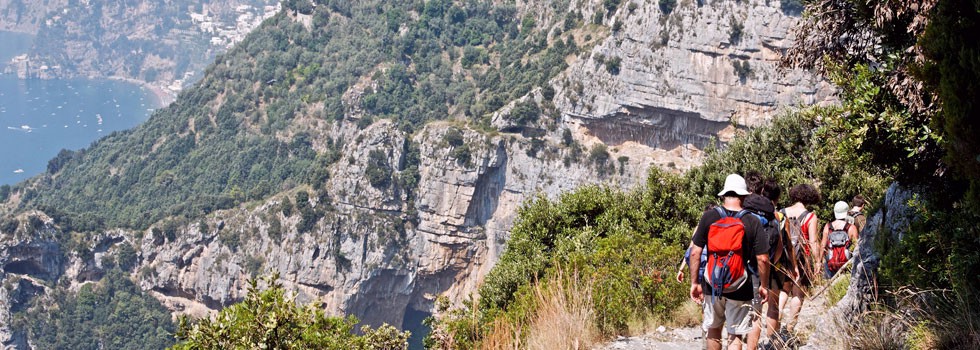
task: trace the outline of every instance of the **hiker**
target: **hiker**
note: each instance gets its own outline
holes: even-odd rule
[[[788,283],[789,291],[786,295],[780,295],[780,311],[789,304],[783,322],[786,332],[792,332],[799,312],[802,308],[805,293],[804,289],[809,288],[815,268],[815,263],[819,260],[815,255],[819,250],[818,224],[819,218],[807,209],[820,202],[820,194],[814,187],[807,184],[801,184],[791,188],[789,192],[790,199],[794,204],[781,211],[786,220],[786,229],[789,240],[788,250],[792,250],[797,266],[796,277]]]
[[[707,331],[706,345],[709,350],[721,350],[722,326],[727,325],[729,349],[741,349],[746,336],[752,328],[752,322],[756,316],[752,311],[752,300],[756,294],[749,276],[749,270],[758,272],[761,282],[757,292],[761,300],[767,300],[769,284],[768,271],[768,238],[763,236],[761,224],[757,217],[743,210],[743,201],[749,193],[744,179],[735,173],[726,178],[723,189],[718,194],[722,201],[722,205],[712,210],[707,210],[702,215],[692,241],[694,245],[689,262],[690,284],[690,297],[698,304],[707,303],[702,310],[704,318],[702,328]],[[701,264],[700,255],[704,249],[708,249],[708,259],[703,282],[699,282],[697,276]]]
[[[835,203],[834,210],[835,220],[827,223],[823,229],[821,247],[826,250],[819,255],[825,258],[825,265],[826,278],[832,278],[850,259],[852,255],[850,250],[852,243],[858,241],[858,230],[856,226],[848,222],[848,215],[849,207],[846,202],[840,201]]]
[[[848,222],[856,226],[859,235],[863,230],[866,225],[867,220],[863,212],[864,207],[866,203],[865,197],[859,194],[854,196],[850,203],[851,209],[847,212],[848,218]]]
[[[760,315],[748,337],[747,345],[749,349],[757,348],[761,337],[762,323],[766,325],[766,334],[769,339],[779,328],[779,292],[787,278],[785,274],[786,268],[779,265],[781,261],[786,265],[784,255],[784,241],[788,241],[788,237],[784,239],[785,232],[783,228],[784,222],[782,214],[776,211],[776,206],[781,195],[782,189],[774,178],[768,178],[753,186],[753,181],[747,179],[749,191],[754,193],[745,198],[745,209],[758,216],[768,239],[769,249],[768,254],[769,266],[769,286],[776,291],[768,293],[768,300],[754,300],[755,311]],[[764,321],[761,316],[762,312],[762,304],[768,304]],[[759,281],[755,280],[755,286],[760,285]]]

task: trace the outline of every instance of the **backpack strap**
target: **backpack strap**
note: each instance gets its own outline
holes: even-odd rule
[[[713,208],[715,209],[715,211],[719,214],[721,218],[724,218],[729,216],[728,212],[721,206],[717,206]]]
[[[745,214],[749,213],[747,210],[743,209],[742,209],[733,216],[735,219],[739,219],[740,220]]]
[[[804,210],[797,218],[800,224],[801,234],[807,236],[807,240],[809,240],[809,235],[811,234],[809,231],[809,226],[808,224],[812,219],[815,215],[808,211]]]

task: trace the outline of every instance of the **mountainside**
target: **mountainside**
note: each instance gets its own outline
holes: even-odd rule
[[[278,0],[228,0],[202,1],[180,0],[154,1],[107,1],[103,0],[73,1],[47,1],[1,0],[0,5],[0,29],[35,34],[34,44],[27,56],[15,58],[12,62],[0,62],[0,67],[7,66],[5,70],[22,78],[54,78],[85,77],[130,79],[147,83],[173,96],[189,83],[197,80],[200,73],[216,56],[241,39],[266,18],[278,11]]]
[[[777,70],[778,56],[790,43],[785,39],[796,18],[784,14],[777,2],[741,1],[684,2],[671,9],[654,2],[582,1],[512,3],[429,1],[406,5],[377,1],[314,3],[301,0],[284,2],[284,8],[210,66],[201,81],[137,129],[111,134],[83,151],[63,152],[49,163],[48,171],[0,196],[0,266],[5,283],[0,292],[0,324],[8,325],[11,314],[49,302],[54,290],[74,290],[117,266],[173,312],[200,315],[242,299],[249,278],[278,271],[285,287],[297,290],[299,301],[321,300],[330,312],[352,313],[368,323],[413,326],[441,294],[456,302],[465,299],[498,259],[521,202],[536,195],[553,196],[586,183],[608,183],[625,188],[644,181],[651,166],[683,171],[698,163],[712,139],[727,140],[736,127],[763,125],[779,112],[775,106],[831,102],[834,89],[806,72]],[[25,337],[4,326],[0,339],[5,344],[23,344]]]

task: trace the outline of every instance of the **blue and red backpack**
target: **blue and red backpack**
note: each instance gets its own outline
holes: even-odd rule
[[[743,210],[731,215],[723,207],[715,207],[716,211],[722,216],[709,227],[706,247],[708,254],[707,268],[704,273],[704,279],[712,288],[712,299],[719,297],[724,293],[731,293],[742,287],[748,279],[746,260],[743,256],[743,241],[745,234],[745,229],[741,218],[748,212]]]

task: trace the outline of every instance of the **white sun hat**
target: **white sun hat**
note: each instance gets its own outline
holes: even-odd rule
[[[848,215],[849,206],[846,202],[842,201],[837,201],[834,206],[834,214],[836,219],[840,220],[845,219]]]
[[[745,181],[743,177],[737,174],[731,174],[727,176],[725,181],[723,190],[717,194],[718,196],[722,196],[729,192],[733,192],[738,195],[745,196],[750,194],[747,190],[747,186]]]

